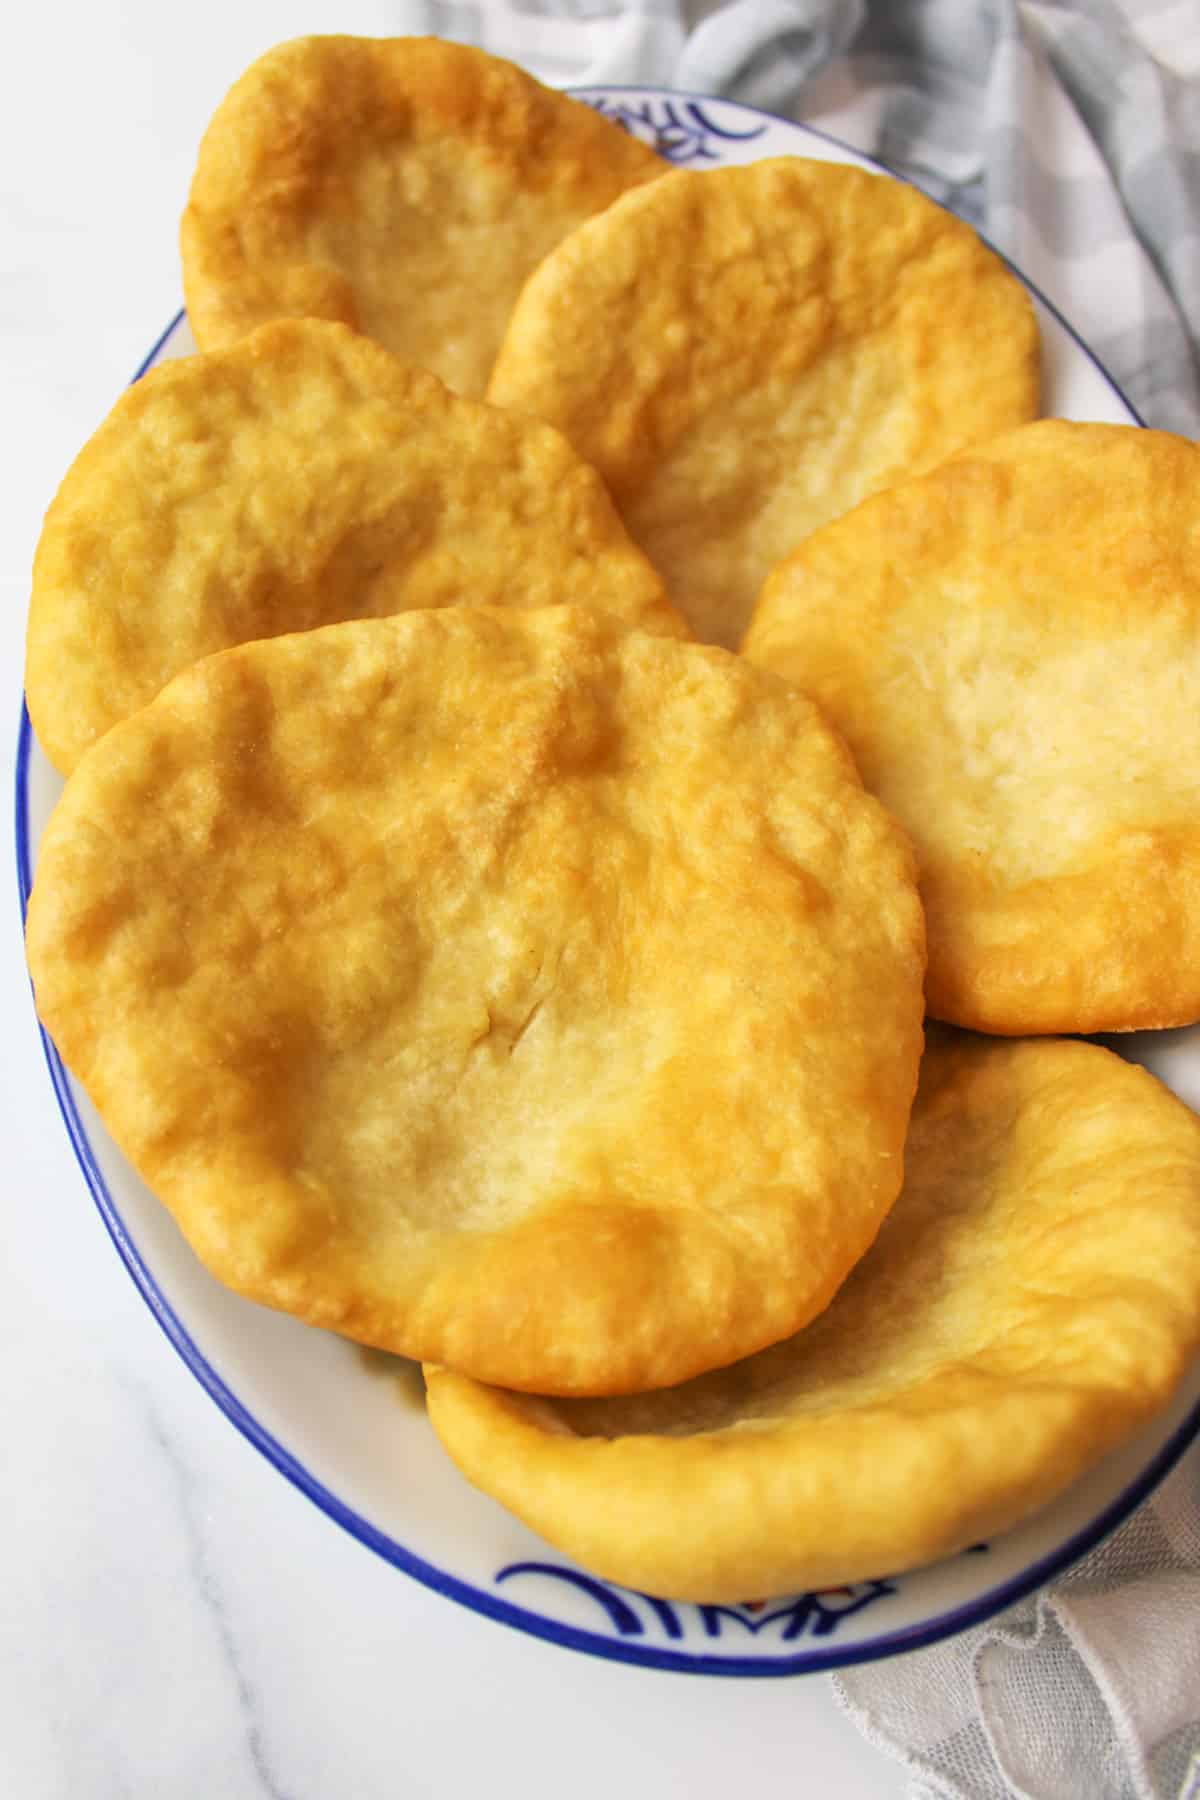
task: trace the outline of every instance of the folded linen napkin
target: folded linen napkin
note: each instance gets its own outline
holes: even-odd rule
[[[1182,0],[751,0],[396,0],[395,29],[471,41],[558,85],[646,83],[727,96],[824,129],[876,157],[976,224],[1053,301],[1095,351],[1148,425],[1200,436],[1200,33]],[[871,1740],[908,1763],[912,1800],[1200,1800],[1200,1448],[1195,1449],[1124,1527],[1041,1593],[945,1644],[834,1677],[838,1699]]]
[[[840,1703],[871,1741],[906,1761],[910,1773],[909,1800],[1188,1800],[1200,1800],[1200,1450],[1194,1449],[1126,1524],[1045,1589],[986,1624],[923,1651],[847,1671],[832,1682]]]

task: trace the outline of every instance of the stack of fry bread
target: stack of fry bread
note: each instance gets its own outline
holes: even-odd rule
[[[616,123],[486,54],[440,40],[324,37],[280,45],[235,84],[203,138],[181,239],[196,354],[153,370],[122,397],[68,472],[48,512],[36,558],[26,654],[29,717],[65,785],[42,840],[26,933],[39,1016],[120,1148],[214,1275],[248,1298],[424,1365],[430,1421],[464,1475],[593,1573],[658,1596],[727,1603],[882,1577],[947,1556],[1024,1520],[1165,1405],[1200,1347],[1200,1119],[1149,1074],[1086,1037],[1200,1021],[1200,448],[1152,430],[1040,418],[1038,328],[1025,288],[969,227],[897,180],[795,156],[698,173],[672,169]]]

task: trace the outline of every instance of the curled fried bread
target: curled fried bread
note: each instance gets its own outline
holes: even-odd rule
[[[507,319],[525,277],[570,229],[635,185],[652,180],[667,168],[652,150],[581,102],[544,86],[512,64],[470,46],[435,38],[371,38],[335,35],[302,37],[271,49],[245,72],[218,108],[203,138],[180,234],[188,317],[202,349],[224,348],[267,319],[300,316],[342,321],[435,372],[459,393],[482,395]]]
[[[503,1392],[439,1367],[426,1369],[429,1415],[447,1450],[471,1480],[592,1572],[650,1594],[704,1602],[736,1602],[882,1577],[938,1559],[1006,1529],[1036,1510],[1167,1401],[1200,1343],[1200,1121],[1151,1076],[1095,1045],[1064,1041],[999,1042],[933,1028],[906,1147],[905,1186],[868,1253],[821,1316],[791,1339],[745,1361],[660,1393],[610,1400],[547,1400]]]

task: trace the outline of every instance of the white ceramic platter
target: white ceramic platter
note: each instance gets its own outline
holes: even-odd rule
[[[828,1668],[924,1645],[980,1620],[1040,1584],[1111,1530],[1154,1486],[1200,1429],[1200,1366],[1165,1415],[1021,1529],[932,1568],[843,1590],[744,1607],[670,1604],[616,1589],[577,1570],[463,1480],[440,1450],[426,1421],[417,1370],[243,1301],[217,1284],[196,1261],[171,1220],[115,1149],[91,1107],[47,1042],[48,1067],[81,1169],[120,1255],[171,1342],[233,1423],[328,1515],[398,1569],[494,1619],[575,1649],[657,1668],[738,1675],[775,1675]],[[650,89],[590,90],[582,96],[653,143],[674,162],[700,168],[788,153],[856,164],[865,160],[824,136],[732,103]],[[1138,424],[1135,415],[1089,352],[1052,308],[1035,294],[1045,343],[1045,410],[1061,416]],[[27,895],[41,830],[62,785],[32,739],[27,718],[22,721],[17,774],[17,861],[22,903]],[[1144,1061],[1191,1103],[1200,1107],[1200,1032],[1160,1033],[1116,1046]],[[149,353],[145,368],[195,349],[182,314]]]

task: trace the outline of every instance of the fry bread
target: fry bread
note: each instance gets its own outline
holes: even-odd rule
[[[825,1305],[895,1199],[921,1041],[923,930],[908,846],[808,700],[726,653],[633,632],[584,607],[530,612],[457,608],[352,623],[247,645],[195,664],[81,760],[46,830],[28,915],[28,952],[41,1017],[120,1145],[212,1270],[241,1293],[379,1347],[537,1391],[612,1392],[672,1382],[783,1337]]]
[[[314,36],[279,45],[254,63],[221,103],[202,141],[180,238],[189,321],[202,349],[223,348],[267,320],[286,315],[346,322],[436,373],[458,392],[481,395],[509,313],[525,277],[569,230],[632,186],[653,179],[667,168],[652,150],[582,103],[543,86],[517,67],[471,47],[432,38]]]
[[[911,830],[918,850],[930,939],[929,1008],[937,1017],[1003,1034],[1109,1031],[1188,1024],[1200,1014],[1200,451],[1186,440],[1127,427],[1045,421],[1025,428],[869,502],[806,542],[767,582],[745,643],[745,656],[796,681],[822,705],[849,741],[865,781]]]
[[[490,399],[555,423],[603,475],[632,536],[652,559],[698,637],[736,648],[767,571],[817,527],[903,475],[932,465],[964,446],[1037,416],[1039,337],[1025,290],[970,228],[907,185],[850,168],[795,157],[701,173],[679,171],[624,198],[564,240],[527,283],[513,316],[489,386]]]
[[[628,539],[599,479],[555,431],[450,394],[441,383],[340,325],[283,320],[229,350],[166,364],[128,390],[72,466],[49,510],[36,556],[27,643],[26,695],[33,724],[48,755],[65,774],[108,727],[148,702],[174,673],[203,656],[244,641],[354,618],[468,601],[530,607],[587,600],[644,629],[683,635],[685,629],[649,565]]]
[[[1000,1042],[935,1030],[927,1050],[906,1153],[906,1183],[875,1244],[823,1315],[787,1343],[670,1391],[617,1400],[548,1402],[503,1392],[436,1368],[426,1369],[429,1415],[447,1449],[470,1479],[591,1571],[645,1592],[696,1601],[732,1602],[877,1578],[935,1560],[1007,1528],[1051,1499],[1088,1465],[1165,1403],[1200,1343],[1200,1121],[1148,1074],[1093,1045],[1060,1041]]]

